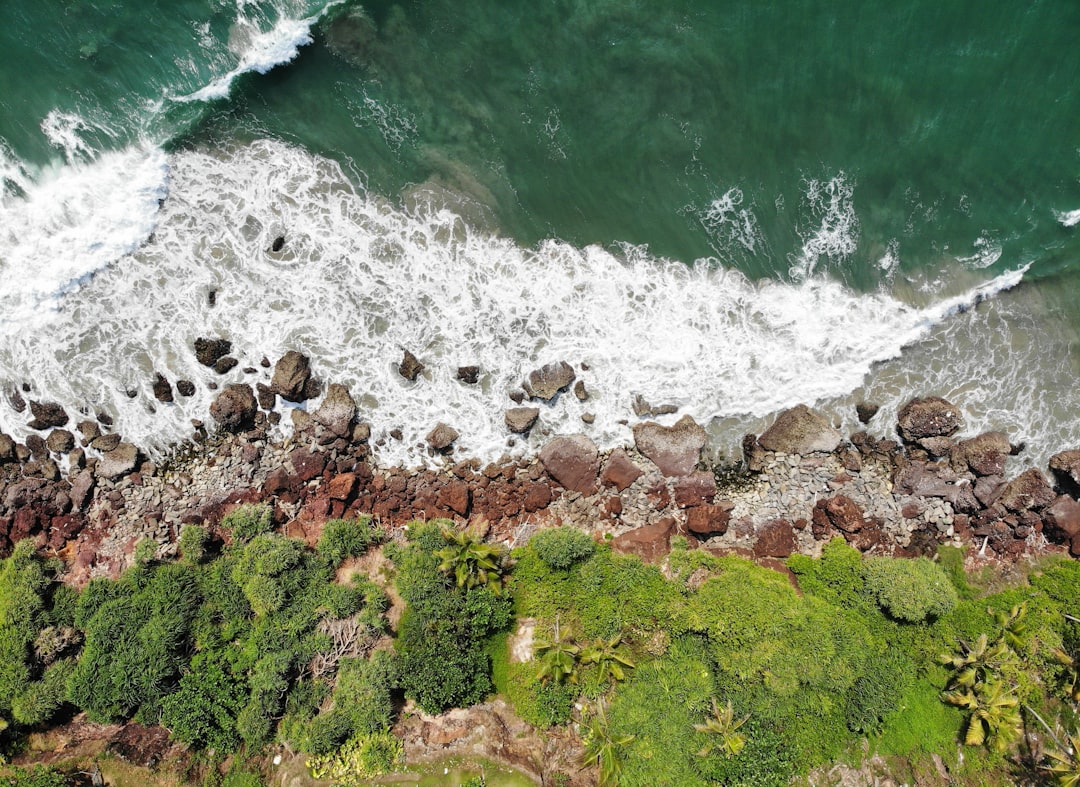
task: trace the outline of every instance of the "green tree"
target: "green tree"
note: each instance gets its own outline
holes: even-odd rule
[[[715,736],[718,740],[711,740],[698,752],[698,756],[707,757],[714,751],[718,750],[727,758],[734,757],[742,751],[746,743],[746,736],[737,731],[747,722],[749,715],[736,721],[732,704],[729,700],[722,709],[718,704],[715,697],[712,697],[712,712],[703,724],[693,724],[695,731]]]

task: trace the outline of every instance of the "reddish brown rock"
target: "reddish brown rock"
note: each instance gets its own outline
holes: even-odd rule
[[[914,398],[903,406],[898,415],[898,430],[905,441],[912,442],[931,437],[948,437],[957,431],[963,424],[963,418],[958,408],[941,397]]]
[[[54,429],[49,435],[46,441],[46,445],[49,451],[59,454],[65,454],[73,450],[75,443],[74,435],[70,431],[63,429]]]
[[[552,497],[550,487],[545,483],[538,481],[527,482],[524,488],[523,507],[526,512],[531,513],[545,509],[551,502]]]
[[[818,452],[830,452],[836,449],[842,438],[840,432],[834,428],[824,416],[802,404],[800,404],[781,413],[776,420],[758,439],[761,446],[770,451],[794,454],[804,454]]]
[[[576,375],[572,367],[563,360],[557,363],[547,364],[539,369],[531,371],[522,386],[529,397],[548,401],[561,391],[569,387],[576,380]]]
[[[310,362],[307,356],[299,352],[290,350],[281,357],[275,365],[270,387],[272,392],[291,402],[301,402],[308,398],[311,375]]]
[[[244,384],[231,384],[225,390],[218,394],[210,408],[211,415],[221,428],[228,432],[237,433],[251,429],[254,425],[254,418],[258,408],[254,393],[250,385]]]
[[[34,429],[41,430],[65,426],[69,420],[69,416],[60,404],[53,402],[40,402],[31,400],[29,404],[34,417],[29,426]]]
[[[1075,449],[1060,452],[1052,456],[1049,461],[1049,468],[1062,488],[1075,496],[1080,492],[1080,450]]]
[[[956,444],[951,438],[938,436],[934,437],[921,438],[917,441],[917,445],[925,450],[933,457],[943,457],[950,454]]]
[[[712,502],[716,494],[717,490],[713,474],[706,471],[697,471],[676,481],[674,485],[674,498],[676,505],[682,508],[688,508]]]
[[[599,462],[597,447],[589,438],[583,435],[558,436],[547,443],[541,450],[539,458],[545,469],[551,477],[566,489],[588,495],[596,491]]]
[[[633,427],[635,445],[638,451],[653,462],[665,476],[681,476],[689,474],[696,467],[706,440],[705,430],[686,414],[674,425],[669,428],[653,422],[638,424]]]
[[[434,450],[438,452],[446,452],[457,439],[460,435],[454,428],[444,423],[440,422],[429,432],[425,439],[428,445]]]
[[[1060,542],[1070,541],[1080,533],[1080,502],[1068,495],[1060,495],[1046,509],[1043,514],[1044,529],[1048,537]]]
[[[152,391],[155,398],[164,403],[170,403],[174,401],[172,386],[164,375],[157,371],[155,380],[152,386]]]
[[[624,450],[620,448],[613,451],[610,455],[604,467],[601,477],[601,482],[606,486],[613,487],[620,492],[624,491],[629,487],[643,474],[642,470],[635,465]]]
[[[211,339],[200,337],[195,340],[194,347],[197,359],[200,364],[209,367],[213,367],[223,357],[228,355],[232,348],[231,342],[225,339]]]
[[[794,531],[790,522],[785,519],[774,519],[759,526],[757,538],[753,548],[755,558],[771,557],[776,558],[785,558],[791,555],[796,546],[796,541]]]
[[[81,510],[85,508],[92,498],[92,494],[95,483],[94,475],[88,470],[83,469],[71,479],[70,499],[75,510]]]
[[[862,529],[865,523],[863,513],[857,504],[850,498],[844,495],[837,495],[833,497],[818,500],[814,507],[812,514],[815,538],[819,530],[826,530],[830,527],[845,533],[857,533]]]
[[[289,460],[294,470],[295,476],[301,483],[305,483],[321,475],[326,467],[326,457],[322,452],[310,450],[306,448],[297,448],[289,453]]]
[[[448,509],[462,517],[467,516],[470,507],[471,497],[469,486],[465,482],[455,479],[444,485],[438,492],[437,503],[440,508]]]
[[[1010,454],[1011,444],[1003,432],[987,432],[971,439],[959,441],[950,453],[950,461],[957,471],[969,470],[979,476],[1001,475],[1004,471],[1006,460]]]
[[[326,492],[329,498],[336,500],[348,500],[353,494],[357,486],[357,476],[353,473],[342,473],[331,478],[326,487]]]
[[[612,547],[615,551],[627,554],[636,554],[647,562],[657,562],[670,552],[670,539],[675,527],[675,521],[670,518],[664,518],[654,524],[641,527],[615,537],[612,542]]]
[[[727,532],[730,520],[730,510],[718,505],[706,504],[688,509],[686,516],[686,526],[689,533],[707,538],[716,535],[722,535]]]
[[[515,408],[510,408],[505,411],[504,418],[505,423],[510,432],[517,434],[523,434],[528,432],[535,424],[538,419],[540,412],[538,408],[530,407],[519,407]]]
[[[604,501],[602,509],[602,515],[607,519],[616,519],[621,517],[624,508],[622,499],[617,494],[609,497]]]
[[[1041,508],[1051,503],[1055,498],[1055,494],[1041,471],[1036,468],[1031,468],[1005,484],[998,496],[996,502],[1011,511],[1018,511]]]

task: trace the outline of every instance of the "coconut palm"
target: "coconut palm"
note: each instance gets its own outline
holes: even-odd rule
[[[498,594],[502,589],[502,577],[506,567],[504,551],[499,547],[485,543],[474,533],[468,530],[457,531],[450,528],[443,528],[442,535],[448,545],[434,553],[440,560],[439,570],[444,573],[453,575],[458,586],[469,589],[479,586],[488,586]]]
[[[534,643],[534,654],[542,666],[536,678],[543,682],[551,679],[556,683],[568,682],[576,685],[578,681],[578,671],[581,649],[570,636],[563,636],[557,618],[553,634],[550,640],[540,639]]]
[[[746,742],[746,736],[737,731],[748,720],[748,716],[736,721],[734,717],[733,707],[730,701],[722,708],[718,705],[717,700],[713,696],[712,701],[712,713],[703,724],[694,724],[694,730],[716,736],[697,754],[702,757],[707,757],[715,750],[719,749],[727,758],[735,756],[741,752]]]
[[[634,739],[634,735],[615,736],[610,728],[603,701],[597,703],[596,712],[583,726],[583,737],[585,745],[582,761],[583,765],[595,765],[599,768],[597,787],[617,787],[622,767],[620,754],[622,749]]]
[[[995,751],[1003,754],[1020,737],[1022,730],[1022,721],[1020,713],[1020,703],[1013,689],[996,677],[985,681],[981,681],[972,687],[943,692],[941,696],[944,701],[970,712],[964,740],[965,744],[976,746],[985,744]]]
[[[609,679],[616,682],[624,680],[626,675],[626,670],[632,669],[636,666],[628,657],[618,651],[618,647],[622,640],[621,634],[609,639],[599,639],[581,650],[579,660],[581,664],[596,665],[597,669],[597,680],[600,684]]]

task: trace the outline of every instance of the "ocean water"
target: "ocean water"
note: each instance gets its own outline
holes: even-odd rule
[[[353,0],[85,0],[42,4],[17,1],[0,34],[0,387],[30,386],[29,397],[63,402],[72,413],[107,411],[125,436],[158,453],[186,438],[213,398],[205,383],[266,380],[258,361],[294,348],[311,355],[317,376],[350,385],[385,463],[429,464],[422,437],[440,420],[461,431],[457,454],[486,458],[529,451],[551,433],[585,432],[604,447],[629,441],[634,397],[677,406],[708,426],[720,456],[735,457],[742,433],[761,429],[776,411],[799,402],[814,404],[853,430],[856,400],[884,406],[870,430],[886,435],[898,408],[913,395],[941,394],[961,405],[968,434],[995,427],[1028,444],[1016,465],[1042,464],[1050,453],[1080,444],[1080,5],[1072,0],[884,3],[634,2],[357,2]],[[542,407],[541,428],[511,444],[501,415],[527,371],[558,359],[573,363],[591,395],[585,403],[568,394]],[[221,378],[196,364],[191,344],[204,334],[232,339],[241,366]],[[197,382],[197,395],[163,406],[150,394],[155,372]],[[0,429],[22,438],[28,421],[3,396]],[[415,384],[395,373],[404,347],[427,364]],[[483,370],[476,387],[455,380],[459,364]]]

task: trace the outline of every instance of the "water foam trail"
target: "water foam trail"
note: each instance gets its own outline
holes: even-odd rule
[[[828,180],[809,179],[805,181],[804,203],[808,216],[797,231],[804,244],[799,252],[790,256],[789,275],[796,280],[802,280],[814,274],[822,256],[834,262],[844,259],[854,253],[858,245],[859,222],[854,205],[854,183],[841,171]]]
[[[508,450],[503,411],[527,371],[549,361],[565,360],[577,366],[591,396],[585,403],[567,395],[542,408],[540,429],[512,449],[519,452],[544,440],[542,432],[584,432],[606,447],[630,441],[631,398],[638,393],[653,402],[672,402],[701,421],[744,414],[763,416],[786,406],[844,395],[860,386],[873,366],[925,337],[932,328],[993,292],[1019,282],[1021,271],[927,309],[916,309],[884,294],[860,295],[822,278],[757,284],[709,259],[688,267],[627,245],[617,254],[595,246],[580,249],[552,239],[531,250],[471,229],[448,210],[409,215],[352,186],[337,164],[281,143],[262,140],[224,155],[190,151],[173,157],[171,189],[153,241],[92,279],[50,327],[46,352],[40,332],[23,329],[0,346],[0,380],[33,380],[37,396],[107,410],[127,438],[157,448],[187,436],[190,418],[206,418],[212,395],[204,383],[267,380],[268,371],[244,374],[242,368],[294,348],[310,354],[317,375],[349,385],[377,439],[400,427],[405,437],[376,449],[382,462],[412,464],[426,461],[422,437],[440,420],[460,430],[459,454],[491,459]],[[191,349],[196,336],[232,338],[242,366],[222,378],[197,365]],[[151,410],[153,370],[198,383],[197,396]],[[395,368],[404,347],[419,355],[428,368],[414,384],[401,379]],[[454,379],[457,366],[479,364],[481,384],[469,387]],[[24,435],[21,418],[0,407],[0,428]],[[286,238],[280,252],[270,251],[277,236]],[[595,424],[582,423],[584,412],[595,414]],[[208,291],[216,291],[216,307],[208,305]]]
[[[1076,209],[1068,212],[1057,212],[1056,217],[1061,224],[1066,227],[1072,227],[1080,224],[1080,209]]]

